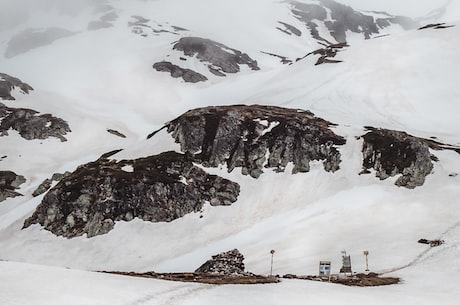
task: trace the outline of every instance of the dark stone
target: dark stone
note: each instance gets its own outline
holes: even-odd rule
[[[15,100],[15,98],[11,95],[11,91],[16,87],[20,88],[22,92],[28,94],[30,90],[34,89],[29,85],[16,78],[9,75],[8,74],[0,73],[0,99],[7,100]]]
[[[173,152],[166,152],[159,155],[132,160],[123,160],[119,162],[102,157],[95,161],[78,167],[76,171],[65,177],[54,187],[48,191],[32,216],[25,221],[24,228],[37,223],[55,234],[70,238],[85,234],[89,237],[106,233],[112,229],[116,221],[129,221],[136,217],[145,221],[158,222],[170,222],[192,212],[199,212],[205,203],[209,202],[212,206],[230,205],[237,200],[240,185],[217,176],[208,174],[194,164],[188,156]],[[109,156],[117,151],[105,154]]]
[[[233,275],[238,275],[243,276],[249,274],[245,271],[245,267],[243,261],[244,257],[236,248],[227,252],[224,252],[214,256],[194,271],[197,273],[203,273],[221,275],[226,275],[224,276]]]
[[[166,61],[162,61],[162,62],[155,63],[153,66],[154,69],[161,72],[169,72],[173,78],[181,78],[186,82],[196,83],[199,82],[206,81],[207,79],[205,76],[199,73],[189,69],[182,68],[178,66]]]
[[[11,171],[0,171],[0,203],[8,198],[19,196],[23,195],[19,193],[15,191],[15,190],[19,188],[19,186],[25,182],[27,180],[22,176],[17,174]]]
[[[339,169],[340,159],[340,153],[335,146],[344,144],[346,139],[335,134],[329,129],[330,123],[314,116],[312,112],[271,106],[251,105],[253,106],[237,105],[199,108],[189,111],[167,124],[168,131],[181,146],[182,151],[194,156],[197,162],[209,167],[216,167],[226,163],[229,173],[236,167],[240,167],[243,174],[258,178],[265,168],[272,168],[276,171],[283,171],[290,161],[294,164],[293,173],[310,171],[310,162],[314,160],[322,160],[325,170],[334,172]]]
[[[429,145],[425,139],[421,139],[410,135],[404,132],[384,129],[368,128],[371,130],[363,136],[363,169],[375,169],[377,177],[383,180],[396,175],[401,175],[395,183],[398,186],[403,186],[407,188],[413,188],[424,185],[426,176],[430,174],[433,168],[432,160],[432,156],[429,150]]]
[[[192,57],[196,55],[197,58],[202,61],[211,64],[212,70],[218,70],[222,73],[236,73],[240,71],[240,65],[246,65],[253,70],[259,70],[259,68],[256,61],[252,59],[246,54],[234,49],[232,49],[220,43],[207,39],[196,37],[184,37],[179,40],[172,49],[182,51],[187,56]]]
[[[58,138],[62,141],[66,141],[65,134],[71,131],[66,121],[55,117],[50,114],[44,114],[38,115],[37,111],[31,109],[19,108],[10,108],[1,103],[0,104],[0,136],[8,135],[8,130],[13,129],[19,132],[22,137],[28,140],[37,139],[45,139],[50,137],[54,137]]]

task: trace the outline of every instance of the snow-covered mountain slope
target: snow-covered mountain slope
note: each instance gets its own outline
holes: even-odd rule
[[[308,296],[317,304],[335,303],[326,298],[332,294],[345,303],[454,304],[458,298],[459,233],[460,155],[452,150],[430,151],[438,159],[423,185],[412,190],[393,185],[398,176],[381,181],[374,174],[362,175],[362,148],[365,126],[404,131],[414,136],[460,146],[458,118],[460,92],[456,75],[460,70],[459,45],[460,23],[452,21],[443,29],[405,30],[398,24],[382,28],[368,40],[360,33],[346,31],[348,47],[339,49],[334,59],[342,62],[317,65],[318,56],[306,54],[325,47],[293,10],[297,6],[291,2],[269,1],[113,1],[86,1],[73,16],[50,10],[40,10],[27,22],[0,29],[0,72],[18,78],[35,89],[24,95],[17,87],[10,91],[15,100],[1,100],[9,108],[32,109],[42,114],[48,113],[67,122],[71,131],[65,134],[65,143],[56,138],[26,140],[14,129],[0,136],[0,171],[12,171],[27,178],[15,191],[23,195],[0,202],[0,260],[0,304],[50,304],[44,299],[61,292],[65,301],[77,303],[84,298],[106,304],[168,302],[170,296],[192,304],[224,296],[225,303],[233,300],[232,295],[255,294],[255,298],[244,298],[247,303],[261,303],[262,295],[270,294],[269,302],[288,301],[300,305]],[[89,238],[82,236],[69,239],[57,236],[36,224],[22,230],[25,220],[31,216],[46,194],[31,196],[42,181],[56,173],[70,172],[110,151],[124,149],[111,157],[117,160],[131,160],[181,148],[164,129],[147,140],[148,135],[190,109],[199,107],[235,104],[280,106],[311,111],[318,117],[333,123],[331,130],[347,142],[337,148],[341,155],[340,170],[326,173],[320,161],[310,163],[310,172],[291,174],[292,162],[279,174],[266,167],[258,178],[242,175],[238,168],[229,173],[225,165],[210,169],[196,164],[207,172],[239,183],[240,191],[237,201],[228,206],[206,206],[171,222],[151,222],[135,218],[130,221],[117,221],[109,233]],[[389,272],[404,279],[402,284],[391,287],[361,290],[319,283],[287,281],[273,287],[212,287],[131,279],[24,264],[29,263],[90,270],[155,271],[193,271],[211,255],[237,247],[245,255],[247,270],[268,275],[271,249],[276,249],[274,273],[316,274],[319,260],[332,260],[333,272],[339,272],[342,249],[352,256],[354,271],[365,271],[364,249],[370,251],[370,271]],[[238,73],[229,73],[224,77],[211,72],[208,61],[172,48],[183,37],[198,37],[218,42],[229,55],[240,51],[256,61],[260,71],[241,63]],[[88,294],[48,287],[50,293],[34,291],[24,295],[18,278],[27,277],[31,270],[43,274],[44,284],[62,276],[68,285],[89,280],[101,289]],[[152,68],[154,63],[167,61],[207,76],[206,82],[188,83]],[[328,14],[323,21],[314,18],[320,36],[336,43],[325,22],[333,20],[331,8],[321,6]],[[12,48],[11,41],[24,34],[42,33],[27,41],[27,48]],[[416,242],[421,238],[442,239],[446,242],[436,249]],[[26,284],[41,290],[46,288],[29,277]],[[53,35],[53,28],[65,29],[73,35]],[[112,290],[122,285],[135,286],[124,293]],[[301,1],[305,4],[319,5],[332,1]],[[382,13],[362,13],[376,17],[389,16]],[[283,65],[279,55],[292,61]],[[165,295],[157,300],[152,295]]]

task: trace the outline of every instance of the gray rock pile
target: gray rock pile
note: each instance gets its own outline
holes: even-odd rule
[[[235,275],[248,275],[249,273],[245,272],[245,266],[243,262],[244,257],[236,248],[227,252],[224,252],[217,255],[211,256],[213,257],[194,271],[197,273],[204,273],[208,274],[228,276]]]

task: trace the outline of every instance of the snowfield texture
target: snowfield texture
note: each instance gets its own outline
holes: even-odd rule
[[[447,22],[444,29],[405,30],[395,23],[366,40],[361,33],[346,32],[348,47],[339,50],[335,58],[343,62],[315,65],[318,57],[308,56],[298,62],[294,60],[324,46],[293,13],[289,1],[252,0],[218,1],[213,0],[101,1],[18,1],[16,8],[8,1],[0,0],[9,16],[0,19],[0,71],[33,87],[28,93],[15,85],[8,92],[14,99],[1,99],[6,108],[32,109],[41,114],[49,114],[66,122],[65,142],[54,136],[28,140],[13,128],[0,138],[0,171],[10,171],[27,179],[14,190],[21,195],[0,202],[0,304],[236,304],[458,304],[460,282],[460,155],[452,150],[429,150],[437,159],[422,186],[410,189],[394,186],[399,175],[380,181],[374,170],[362,175],[362,149],[365,126],[402,131],[414,136],[460,146],[458,71],[460,67],[460,12],[457,1],[452,1],[437,13],[419,19],[421,23]],[[238,199],[229,206],[211,206],[208,202],[199,210],[169,222],[154,223],[135,218],[130,221],[115,221],[109,233],[89,238],[84,235],[68,239],[54,234],[36,223],[22,230],[25,220],[33,214],[45,195],[32,196],[37,187],[56,173],[73,172],[80,165],[94,161],[107,152],[123,149],[113,156],[127,175],[136,167],[123,161],[146,157],[182,148],[165,129],[147,139],[150,134],[192,108],[237,104],[278,106],[311,111],[317,117],[335,123],[330,129],[347,142],[337,147],[341,157],[340,170],[326,173],[321,162],[311,162],[309,172],[291,174],[294,164],[288,163],[284,172],[278,173],[267,167],[257,180],[236,170],[229,173],[226,165],[210,168],[193,164],[206,172],[239,183],[240,189]],[[392,286],[369,288],[351,287],[299,280],[283,280],[280,284],[247,286],[218,286],[125,277],[92,272],[101,270],[174,272],[195,270],[211,256],[235,248],[244,254],[246,271],[267,275],[270,271],[270,250],[275,249],[273,270],[275,274],[317,274],[319,260],[332,260],[332,273],[339,273],[342,249],[351,255],[353,271],[363,272],[366,267],[363,251],[369,251],[369,270],[402,278],[402,283]],[[240,64],[238,73],[221,76],[213,74],[207,62],[195,56],[187,56],[172,47],[183,37],[201,37],[229,47],[228,52],[240,51],[256,62],[260,71]],[[206,82],[188,83],[152,68],[152,64],[165,61],[207,76]],[[445,240],[445,244],[433,248],[416,242],[421,238]],[[270,131],[278,126],[261,118],[257,121]],[[325,27],[318,25],[319,34],[333,38]],[[279,58],[268,53],[292,59],[292,64],[283,64]],[[320,0],[302,0],[303,4],[321,4]],[[27,5],[34,13],[27,16]],[[443,8],[434,3],[431,9]]]

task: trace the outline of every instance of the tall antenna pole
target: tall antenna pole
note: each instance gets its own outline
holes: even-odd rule
[[[272,249],[270,252],[271,256],[271,262],[270,273],[270,277],[272,277],[273,271],[273,256],[275,252],[276,251]]]

